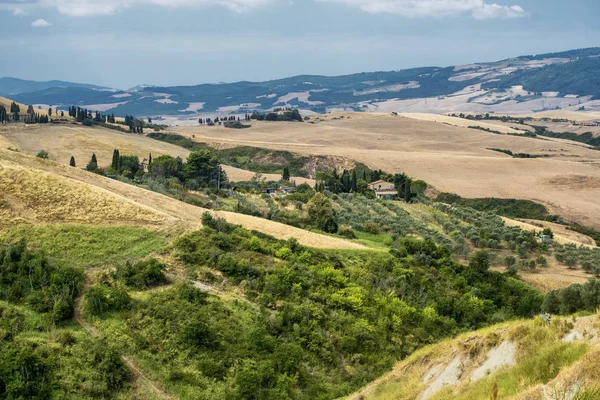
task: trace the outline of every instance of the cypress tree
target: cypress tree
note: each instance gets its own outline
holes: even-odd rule
[[[290,177],[290,172],[288,167],[286,165],[283,170],[282,179],[282,180],[287,181],[289,181]]]
[[[120,156],[118,148],[113,151],[112,161],[111,165],[114,170],[118,172],[120,171]]]
[[[96,171],[98,168],[97,159],[95,154],[94,152],[90,161],[87,165],[86,168],[86,170],[91,171]]]
[[[152,155],[151,153],[149,155],[148,164],[149,166],[152,162]]]
[[[74,157],[75,156],[71,156],[69,164],[72,167],[76,167],[76,163]]]

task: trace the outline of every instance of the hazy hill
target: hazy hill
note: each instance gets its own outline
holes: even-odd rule
[[[18,101],[28,104],[69,105],[75,104],[94,109],[110,110],[117,115],[131,114],[141,116],[179,115],[243,113],[257,109],[264,110],[285,106],[320,112],[341,109],[360,111],[397,111],[444,112],[464,111],[495,112],[529,112],[562,108],[596,110],[600,104],[600,79],[596,73],[600,68],[600,48],[589,48],[558,53],[523,56],[495,62],[443,67],[424,67],[396,71],[360,73],[334,77],[305,75],[264,82],[244,82],[166,87],[139,86],[127,91],[100,91],[98,86],[55,81],[47,82],[34,82],[5,78],[0,79],[0,95],[10,95]]]
[[[36,92],[51,88],[85,88],[89,90],[108,90],[109,88],[88,84],[77,83],[55,80],[42,82],[26,80],[9,77],[0,77],[0,92],[4,95],[12,95],[16,94]]]

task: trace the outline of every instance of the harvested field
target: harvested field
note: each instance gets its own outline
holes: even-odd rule
[[[8,148],[19,149],[34,156],[42,149],[48,151],[50,159],[63,164],[68,165],[71,156],[74,156],[78,166],[83,167],[89,162],[92,152],[96,154],[100,166],[110,165],[114,148],[119,150],[121,155],[137,155],[140,159],[147,158],[151,153],[154,158],[163,155],[169,155],[186,159],[189,153],[187,149],[149,138],[143,135],[123,133],[103,128],[64,125],[60,126],[48,125],[22,125],[0,127],[0,148]],[[232,182],[249,180],[256,176],[254,172],[224,165],[223,168]],[[298,184],[307,183],[314,187],[314,180],[298,177],[291,177]],[[264,179],[279,181],[282,176],[275,174],[262,174]]]
[[[17,209],[16,217],[23,215],[25,220],[32,206],[34,219],[29,222],[42,223],[58,221],[76,221],[94,223],[118,219],[118,223],[127,224],[127,218],[134,223],[153,224],[164,222],[166,228],[189,229],[200,228],[202,215],[206,210],[157,193],[81,170],[12,151],[0,150],[0,166],[7,177],[0,180],[3,184],[1,193],[16,197],[17,201],[3,199],[0,213],[8,212],[15,218],[13,209]],[[215,212],[229,222],[285,240],[294,237],[303,245],[315,247],[343,249],[359,249],[363,246],[340,239],[303,230],[260,218],[226,212]],[[38,190],[42,187],[42,193],[52,197],[47,199],[37,197]],[[26,205],[23,210],[19,211],[18,205],[22,203]],[[119,213],[123,213],[123,220],[119,219]],[[111,217],[113,212],[118,217]]]
[[[114,194],[85,183],[75,181],[44,171],[23,166],[0,158],[0,196],[5,202],[5,210],[11,210],[12,219],[32,223],[63,222],[93,224],[116,224],[126,225],[131,224],[154,225],[162,224],[169,219],[167,215],[132,202]],[[7,219],[2,219],[0,225],[11,222]]]
[[[305,155],[330,155],[344,157],[366,164],[370,167],[392,172],[405,172],[416,178],[425,180],[440,191],[456,193],[467,198],[492,197],[529,199],[546,205],[551,212],[578,223],[600,229],[600,189],[583,185],[566,191],[563,184],[552,180],[571,175],[600,179],[600,152],[586,148],[579,143],[561,140],[502,135],[435,122],[375,113],[345,113],[310,117],[313,123],[253,122],[253,126],[241,132],[228,130],[226,135],[223,127],[172,127],[170,131],[201,141],[219,145],[239,144],[286,150]],[[512,158],[505,154],[488,150],[490,148],[506,149],[515,152],[549,156],[544,158],[526,159]]]
[[[164,154],[186,158],[189,151],[183,148],[154,140],[138,134],[128,134],[102,128],[66,125],[31,125],[18,129],[14,129],[7,132],[0,131],[0,135],[12,143],[12,147],[34,155],[42,149],[48,151],[50,159],[63,164],[68,165],[71,156],[74,156],[78,166],[83,167],[90,161],[92,153],[96,154],[99,165],[104,166],[109,165],[112,159],[113,149],[119,149],[120,153],[137,155],[142,159],[151,153],[154,158]]]

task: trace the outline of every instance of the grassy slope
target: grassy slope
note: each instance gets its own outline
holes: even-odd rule
[[[21,216],[29,214],[29,205],[39,203],[43,206],[35,216],[34,222],[71,222],[63,219],[45,219],[46,215],[80,215],[81,219],[74,222],[99,224],[102,220],[115,218],[113,213],[119,213],[131,207],[132,213],[127,213],[128,217],[122,219],[134,224],[145,226],[149,223],[142,218],[145,212],[149,212],[149,216],[158,220],[156,226],[168,229],[179,227],[198,227],[201,223],[201,216],[205,209],[186,204],[174,199],[124,183],[106,178],[75,168],[59,165],[53,162],[36,158],[11,151],[0,150],[0,164],[9,166],[9,177],[13,176],[10,170],[15,164],[17,169],[34,171],[30,174],[33,178],[48,175],[54,183],[50,186],[45,186],[44,180],[31,180],[39,186],[23,186],[17,178],[7,178],[4,184],[19,201],[9,201],[11,210]],[[251,230],[256,230],[285,240],[294,237],[302,244],[313,247],[334,248],[360,248],[360,245],[343,240],[307,231],[259,218],[228,212],[219,212],[218,214],[231,223],[239,224]],[[55,208],[66,204],[72,205],[66,213],[55,213]],[[39,197],[35,190],[42,190],[54,198]],[[98,195],[100,200],[96,203],[87,197],[90,193]],[[81,201],[74,202],[71,195],[72,191],[81,196]],[[19,203],[28,205],[25,210],[19,210],[15,204]],[[87,207],[87,213],[80,210],[80,202]],[[111,223],[119,223],[119,218]],[[7,211],[0,208],[0,212]]]
[[[462,335],[458,338],[423,348],[395,366],[394,370],[348,398],[354,400],[364,400],[417,399],[456,356],[460,358],[463,370],[458,382],[442,388],[429,397],[434,400],[451,399],[490,399],[496,385],[498,389],[498,399],[519,398],[540,399],[541,384],[548,384],[547,392],[568,390],[577,383],[581,392],[588,388],[593,389],[599,378],[600,362],[596,356],[600,351],[598,340],[600,321],[596,316],[556,320],[547,326],[541,319],[513,322]],[[471,383],[470,378],[473,371],[485,361],[488,352],[504,341],[510,341],[516,345],[516,364],[493,371],[486,377]],[[573,329],[585,335],[585,340],[568,343],[562,339]],[[425,377],[428,372],[435,371],[432,375],[428,381]]]

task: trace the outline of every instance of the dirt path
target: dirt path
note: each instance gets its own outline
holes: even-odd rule
[[[122,360],[132,372],[134,376],[134,379],[149,389],[159,397],[157,398],[171,400],[175,398],[168,394],[161,389],[151,380],[147,377],[131,358],[121,355]],[[102,337],[102,334],[94,327],[86,322],[83,317],[83,294],[75,301],[74,317],[75,321],[93,337]]]

